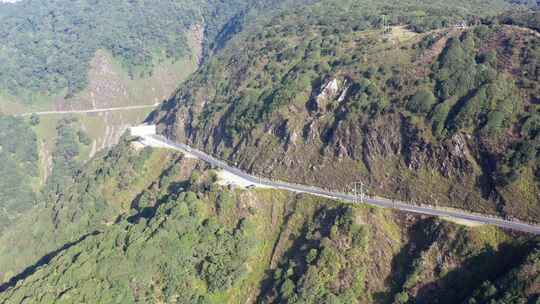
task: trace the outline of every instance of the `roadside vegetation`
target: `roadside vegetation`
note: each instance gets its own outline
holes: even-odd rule
[[[9,232],[0,236],[0,262],[4,283],[0,285],[0,300],[10,304],[24,300],[28,303],[89,303],[102,302],[143,303],[276,303],[477,303],[486,299],[499,303],[534,303],[539,296],[534,287],[539,277],[538,240],[531,236],[512,235],[492,227],[468,228],[433,219],[408,216],[388,210],[352,205],[309,196],[271,190],[247,190],[224,187],[216,184],[216,175],[203,164],[168,151],[134,148],[127,137],[119,146],[94,160],[76,176],[75,181],[29,213]]]

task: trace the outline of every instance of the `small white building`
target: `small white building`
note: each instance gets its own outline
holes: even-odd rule
[[[465,29],[469,26],[468,25],[465,21],[461,21],[457,23],[454,26],[454,28],[461,29]]]
[[[134,126],[129,128],[129,129],[131,136],[145,136],[156,135],[157,133],[156,129],[156,125],[152,125],[144,124],[142,125]]]

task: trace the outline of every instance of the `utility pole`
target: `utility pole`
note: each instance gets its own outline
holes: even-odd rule
[[[364,184],[363,182],[355,182],[353,183],[354,197],[354,203],[356,204],[360,202],[360,203],[364,203],[365,199]],[[360,195],[358,195],[358,185],[360,185]],[[360,197],[360,201],[359,199]]]
[[[355,181],[354,186],[354,202],[355,204],[359,203],[357,201],[357,196],[358,198],[357,193],[357,184]]]
[[[363,182],[361,182],[361,188],[360,201],[361,203],[365,203],[365,199],[364,186]]]
[[[388,16],[386,15],[382,15],[383,31],[383,38],[386,38],[388,33],[389,33],[390,29],[389,25]]]

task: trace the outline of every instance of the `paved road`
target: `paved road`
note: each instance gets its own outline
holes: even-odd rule
[[[142,137],[145,144],[156,147],[169,148],[188,153],[214,166],[226,171],[250,182],[256,187],[262,187],[278,189],[302,193],[306,193],[318,196],[323,197],[351,202],[357,201],[354,195],[343,193],[335,192],[312,186],[294,184],[257,177],[240,170],[199,150],[192,148],[185,144],[173,142],[159,135],[150,135]],[[494,225],[503,228],[525,232],[540,235],[540,226],[533,225],[479,214],[473,214],[462,211],[456,210],[441,209],[430,206],[422,206],[414,205],[399,201],[394,201],[382,198],[369,197],[365,199],[365,203],[375,206],[395,209],[403,211],[432,216],[448,217],[458,219],[465,220],[482,224]]]
[[[26,117],[35,114],[39,116],[48,115],[72,114],[96,113],[103,112],[121,111],[128,110],[140,109],[153,108],[157,107],[160,103],[156,103],[151,105],[143,105],[127,106],[121,107],[103,108],[99,109],[81,110],[56,111],[49,111],[37,112],[17,114],[14,116],[21,117]]]

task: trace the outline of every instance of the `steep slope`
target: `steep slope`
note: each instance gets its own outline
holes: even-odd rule
[[[538,212],[538,95],[538,33],[515,23],[511,26],[497,25],[495,15],[507,7],[504,1],[369,1],[327,0],[300,2],[295,7],[279,8],[272,1],[256,4],[268,9],[261,17],[239,12],[220,32],[214,46],[206,46],[215,53],[164,106],[150,117],[166,135],[195,145],[263,175],[341,189],[359,178],[369,184],[371,193],[537,220]],[[205,164],[168,150],[145,148],[128,136],[81,167],[82,157],[90,148],[83,122],[71,119],[35,124],[36,132],[51,132],[47,124],[57,125],[53,152],[49,152],[53,167],[38,203],[0,234],[0,303],[488,303],[538,303],[540,299],[540,240],[536,236],[510,233],[488,226],[466,227],[441,220],[281,191],[238,189],[220,184],[218,174]],[[25,122],[7,119],[8,133],[0,133],[0,156],[13,160],[17,169],[32,168],[24,148],[37,143]],[[11,125],[18,126],[17,134],[26,134],[22,145],[12,139]],[[219,16],[220,3],[225,6],[237,3],[217,1],[207,16]],[[476,25],[468,28],[453,25],[463,20]],[[385,33],[380,32],[387,19],[392,25]],[[134,6],[146,3],[129,1]]]
[[[368,185],[371,194],[430,204],[456,207],[536,221],[540,220],[538,137],[538,97],[540,93],[538,67],[540,35],[532,29],[498,24],[496,15],[506,7],[502,2],[459,2],[463,9],[449,8],[456,3],[413,2],[385,3],[337,1],[320,2],[277,14],[260,24],[251,24],[202,67],[150,120],[159,123],[161,132],[170,137],[194,145],[251,171],[270,177],[345,190],[352,182],[361,181]],[[465,20],[470,26],[463,29],[459,20]],[[383,13],[391,26],[385,30]]]
[[[36,197],[32,187],[39,175],[38,170],[39,165],[38,160],[37,136],[31,129],[30,125],[22,120],[0,115],[0,225],[0,233],[15,220],[22,213],[34,205]]]
[[[1,235],[0,260],[1,278],[5,280],[42,256],[81,236],[99,229],[114,222],[119,214],[128,210],[136,197],[162,174],[165,169],[176,162],[181,156],[170,153],[152,153],[146,150],[138,152],[130,148],[125,142],[114,149],[102,154],[95,160],[87,164],[82,171],[68,172],[78,165],[69,151],[74,151],[69,136],[63,136],[62,144],[71,147],[55,156],[64,165],[57,167],[58,173],[53,172],[54,178],[49,179],[37,206],[22,216],[8,229]],[[74,132],[68,128],[65,128],[65,132]],[[75,179],[68,176],[75,173]]]
[[[157,58],[166,58],[177,60],[191,53],[187,37],[190,29],[196,26],[203,26],[210,42],[222,25],[233,15],[247,5],[250,1],[204,1],[195,5],[189,1],[142,1],[138,2],[128,1],[105,2],[101,1],[23,1],[4,7],[0,12],[1,31],[0,36],[3,46],[0,56],[2,81],[0,85],[2,91],[22,97],[26,93],[65,94],[69,96],[85,88],[88,82],[87,73],[90,62],[96,51],[101,50],[109,51],[118,59],[131,75],[151,72]]]
[[[269,190],[250,191],[218,186],[214,173],[193,161],[166,151],[139,149],[125,141],[121,146],[91,164],[72,187],[40,207],[6,237],[0,236],[2,269],[10,268],[30,251],[15,247],[34,248],[33,257],[19,266],[17,272],[6,275],[4,284],[0,286],[0,303],[275,303],[458,303],[473,297],[481,299],[484,286],[497,290],[490,297],[508,292],[521,301],[534,301],[538,299],[537,283],[540,278],[538,254],[540,241],[530,236],[513,236],[492,227],[467,228],[429,218],[415,217],[386,210],[346,204],[308,196]],[[518,279],[511,285],[503,283],[514,278]]]
[[[164,151],[138,150],[125,146],[90,164],[71,187],[49,198],[47,202],[21,218],[18,224],[0,237],[0,264],[5,282],[0,288],[0,303],[91,303],[102,302],[147,303],[179,302],[228,303],[279,302],[286,303],[318,303],[320,299],[350,303],[389,303],[393,300],[409,303],[456,303],[468,299],[513,299],[533,303],[538,297],[538,239],[507,234],[492,227],[469,228],[380,209],[355,206],[295,194],[269,191],[234,191],[215,184],[214,174],[203,170],[193,174],[194,162]]]
[[[98,148],[93,138],[99,135],[100,130],[96,128],[89,134],[85,131],[91,128],[86,126],[87,120],[79,120],[74,117],[68,117],[52,119],[33,116],[25,118],[18,118],[0,115],[0,174],[2,178],[0,182],[0,231],[17,221],[20,216],[42,200],[42,194],[54,189],[62,188],[72,180],[75,175],[89,158],[95,154]]]

